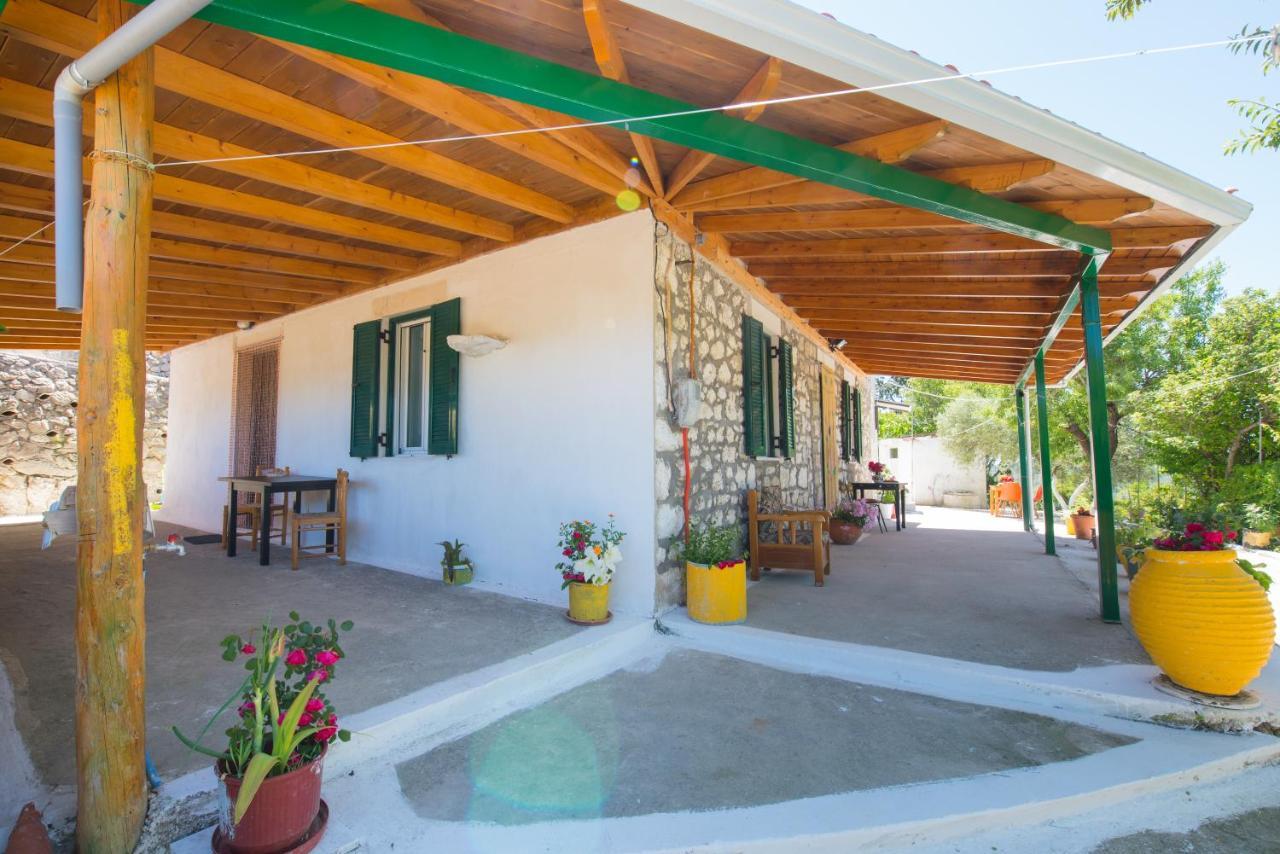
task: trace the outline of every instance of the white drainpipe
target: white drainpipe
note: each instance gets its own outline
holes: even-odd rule
[[[209,4],[212,0],[156,0],[63,71],[55,83],[53,108],[55,156],[55,210],[56,308],[60,311],[80,313],[83,305],[83,173],[82,168],[83,98],[118,69]]]

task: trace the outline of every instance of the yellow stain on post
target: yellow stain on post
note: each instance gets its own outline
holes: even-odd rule
[[[113,348],[111,364],[112,382],[112,398],[109,411],[108,438],[106,445],[106,475],[107,495],[112,523],[112,554],[118,556],[127,555],[132,551],[134,532],[130,526],[129,504],[135,490],[138,464],[138,452],[136,438],[136,418],[133,385],[133,363],[130,351],[130,337],[127,330],[117,328],[113,333]]]

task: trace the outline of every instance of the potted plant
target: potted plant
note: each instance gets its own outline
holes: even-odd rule
[[[234,634],[222,639],[223,659],[233,662],[243,658],[247,677],[193,740],[173,726],[173,732],[188,748],[215,758],[215,771],[233,808],[221,816],[213,838],[214,851],[245,854],[296,850],[306,843],[313,847],[325,831],[329,810],[320,797],[324,758],[333,740],[349,741],[350,733],[339,728],[335,710],[320,687],[332,680],[338,662],[345,656],[339,642],[339,626],[331,618],[325,627],[304,621],[293,611],[283,629],[264,624],[258,636],[247,641]],[[199,743],[220,713],[238,699],[238,721],[226,731],[228,748],[220,752]],[[344,620],[340,630],[349,632],[353,623]]]
[[[559,546],[563,560],[556,566],[562,577],[562,589],[568,588],[570,605],[567,616],[570,621],[585,625],[595,625],[608,622],[612,615],[608,608],[609,587],[617,566],[623,557],[619,545],[626,534],[616,529],[613,514],[609,514],[608,522],[601,527],[588,520],[567,522],[561,525]]]
[[[829,528],[832,542],[843,545],[853,545],[861,537],[864,527],[879,508],[878,504],[862,499],[846,499],[841,501],[831,516]]]
[[[1271,544],[1278,521],[1277,514],[1269,508],[1258,504],[1250,504],[1245,506],[1244,520],[1247,527],[1243,537],[1243,545],[1254,548],[1267,548]]]
[[[731,525],[722,527],[698,527],[691,529],[682,553],[686,566],[687,594],[686,601],[690,618],[698,622],[719,625],[745,622],[747,610],[746,583],[746,565],[739,548],[740,529]]]
[[[1241,564],[1234,550],[1226,547],[1236,532],[1210,528],[1203,523],[1191,522],[1179,533],[1156,539],[1151,547],[1144,550],[1142,566],[1131,585],[1129,599],[1133,628],[1144,648],[1169,679],[1186,688],[1207,694],[1233,697],[1260,673],[1270,656],[1275,638],[1275,616],[1266,591],[1271,579],[1251,564]]]
[[[453,541],[442,541],[437,544],[443,547],[444,552],[441,563],[442,569],[442,576],[444,583],[451,585],[462,585],[469,584],[473,579],[474,571],[471,559],[462,555],[465,544],[458,540]]]
[[[1095,529],[1096,521],[1089,508],[1078,507],[1071,516],[1071,525],[1075,539],[1092,541]]]
[[[876,461],[871,461],[867,463],[867,468],[871,471],[873,481],[878,482],[883,482],[891,478],[890,472],[886,464]]]

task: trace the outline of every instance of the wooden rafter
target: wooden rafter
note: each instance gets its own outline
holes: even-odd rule
[[[1045,296],[1064,297],[1069,290],[1069,283],[1060,284],[1044,279],[1022,281],[993,278],[964,278],[929,280],[881,279],[871,278],[850,278],[846,279],[782,279],[768,283],[769,289],[785,299],[791,296],[847,296],[861,294],[903,297],[928,296],[976,297],[987,296],[1036,297]],[[1105,298],[1136,298],[1150,291],[1152,282],[1100,282],[1100,294]]]
[[[762,167],[751,167],[745,169],[701,181],[687,187],[672,199],[672,204],[683,210],[695,208],[698,204],[718,199],[791,184],[804,183],[804,179]],[[884,163],[899,163],[931,143],[943,138],[947,130],[947,122],[932,120],[920,124],[874,135],[839,146],[840,150],[854,154],[873,158]]]
[[[429,146],[403,146],[399,138],[181,54],[162,48],[156,48],[157,81],[160,88],[308,137],[326,145],[344,147],[356,145],[395,146],[361,151],[359,155],[558,222],[569,222],[573,214],[569,206],[559,200],[435,152]],[[37,0],[9,0],[4,12],[9,31],[16,37],[69,56],[78,56],[97,42],[93,35],[94,24],[88,19]]]
[[[825,231],[850,231],[862,229],[941,228],[961,228],[972,229],[972,225],[923,211],[900,207],[880,206],[859,209],[769,213],[703,215],[696,218],[699,229],[709,233],[747,233]],[[1128,215],[1148,211],[1153,205],[1152,199],[1142,197],[1120,197],[1100,199],[1062,200],[1028,203],[1024,206],[1042,212],[1053,213],[1079,223],[1106,224]]]
[[[769,57],[735,96],[732,103],[739,104],[770,99],[780,84],[783,64],[777,57]],[[667,177],[665,197],[670,200],[694,179],[716,158],[712,153],[690,149]],[[766,109],[764,105],[756,105],[746,109],[733,112],[744,121],[756,121]]]
[[[583,0],[583,15],[596,63],[603,76],[627,84],[630,80],[625,61],[607,16],[602,7],[600,0]],[[638,133],[631,133],[630,137],[653,190],[660,195],[665,195],[662,172],[652,140]]]

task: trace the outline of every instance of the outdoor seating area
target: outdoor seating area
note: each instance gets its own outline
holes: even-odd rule
[[[237,540],[243,535],[249,537],[251,549],[258,552],[260,566],[270,565],[270,545],[273,536],[278,536],[280,545],[290,544],[291,567],[296,570],[301,557],[336,556],[340,565],[345,565],[347,549],[347,501],[350,475],[340,468],[335,477],[293,474],[287,466],[279,469],[259,466],[255,476],[226,476],[217,479],[227,484],[228,497],[223,509],[223,527],[221,539],[229,558],[237,555]],[[304,500],[308,493],[327,494],[327,509],[304,511]],[[317,533],[324,537],[321,543],[304,544],[303,536]],[[248,526],[241,529],[238,519],[248,519]],[[236,520],[234,536],[231,531],[232,520]]]

